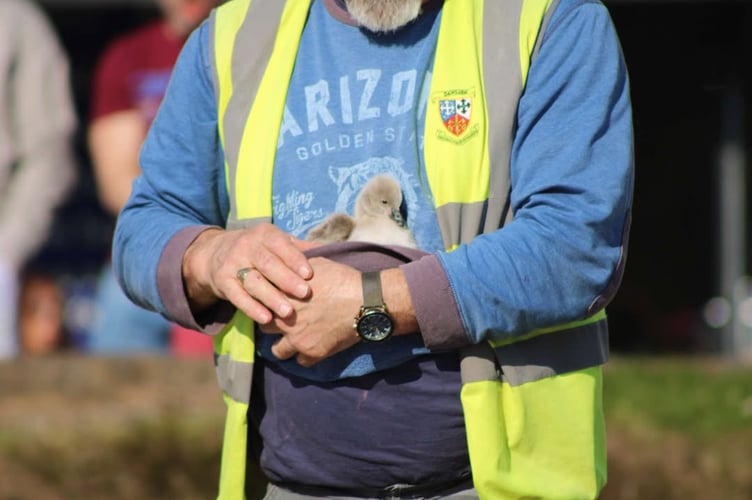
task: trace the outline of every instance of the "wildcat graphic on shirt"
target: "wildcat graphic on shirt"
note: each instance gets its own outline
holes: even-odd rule
[[[369,180],[357,197],[353,216],[340,212],[334,212],[307,233],[306,240],[327,243],[339,241],[360,241],[386,245],[397,245],[412,248],[418,248],[414,238],[407,226],[400,210],[403,198],[400,184],[393,177],[386,175],[378,175]]]

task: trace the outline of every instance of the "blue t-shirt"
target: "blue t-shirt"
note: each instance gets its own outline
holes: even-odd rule
[[[430,252],[444,250],[422,159],[424,122],[439,17],[435,11],[420,17],[410,28],[389,36],[368,34],[334,19],[318,1],[312,6],[307,26],[303,33],[294,71],[291,78],[279,140],[273,180],[273,223],[298,238],[304,238],[308,231],[332,212],[353,213],[355,199],[366,182],[375,175],[389,173],[402,185],[408,225],[422,250]]]

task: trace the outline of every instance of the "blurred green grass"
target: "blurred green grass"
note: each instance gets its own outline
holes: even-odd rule
[[[207,499],[216,497],[224,410],[210,360],[138,359],[105,359],[70,357],[57,357],[0,364],[0,500],[51,499]],[[609,482],[600,498],[608,500],[672,500],[705,499],[748,500],[752,499],[752,366],[705,358],[637,358],[615,357],[605,368],[604,381],[609,461]]]
[[[617,358],[606,366],[604,381],[604,407],[610,422],[630,427],[644,426],[680,433],[688,438],[699,441],[717,438],[730,433],[752,429],[752,367],[710,359],[665,357],[667,358]]]
[[[604,407],[606,415],[609,470],[609,480],[600,498],[619,500],[716,500],[752,500],[752,366],[713,358],[681,357],[617,357],[607,364],[604,373]]]

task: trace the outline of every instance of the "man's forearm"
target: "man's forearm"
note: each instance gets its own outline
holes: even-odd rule
[[[395,323],[395,335],[404,334],[419,331],[419,326],[416,317],[405,276],[400,268],[393,268],[381,271],[382,294],[386,305]]]
[[[219,235],[223,230],[216,228],[211,228],[199,234],[196,238],[186,249],[182,262],[182,274],[185,293],[191,310],[195,313],[199,313],[216,304],[219,300],[206,279],[208,274],[207,265],[211,240]]]

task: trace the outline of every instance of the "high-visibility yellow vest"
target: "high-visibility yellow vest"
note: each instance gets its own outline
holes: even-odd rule
[[[605,311],[579,321],[540,330],[503,342],[487,342],[464,350],[461,357],[463,388],[461,392],[474,485],[482,499],[496,500],[526,498],[574,500],[596,498],[606,479],[605,433],[602,409],[601,365],[606,361],[608,348]],[[445,246],[448,251],[484,232],[496,231],[509,219],[509,165],[517,105],[525,85],[527,73],[557,0],[445,0],[437,43],[424,136],[425,165]],[[271,221],[273,166],[288,86],[311,0],[233,0],[214,10],[210,22],[220,140],[225,153],[227,186],[231,208],[226,228],[235,229]],[[219,499],[244,498],[249,407],[254,358],[254,324],[239,311],[214,341],[218,378],[227,406],[219,495]],[[472,100],[472,119],[452,130],[441,121],[437,102],[446,98]],[[447,166],[462,164],[462,171]],[[264,128],[249,125],[264,122]]]

